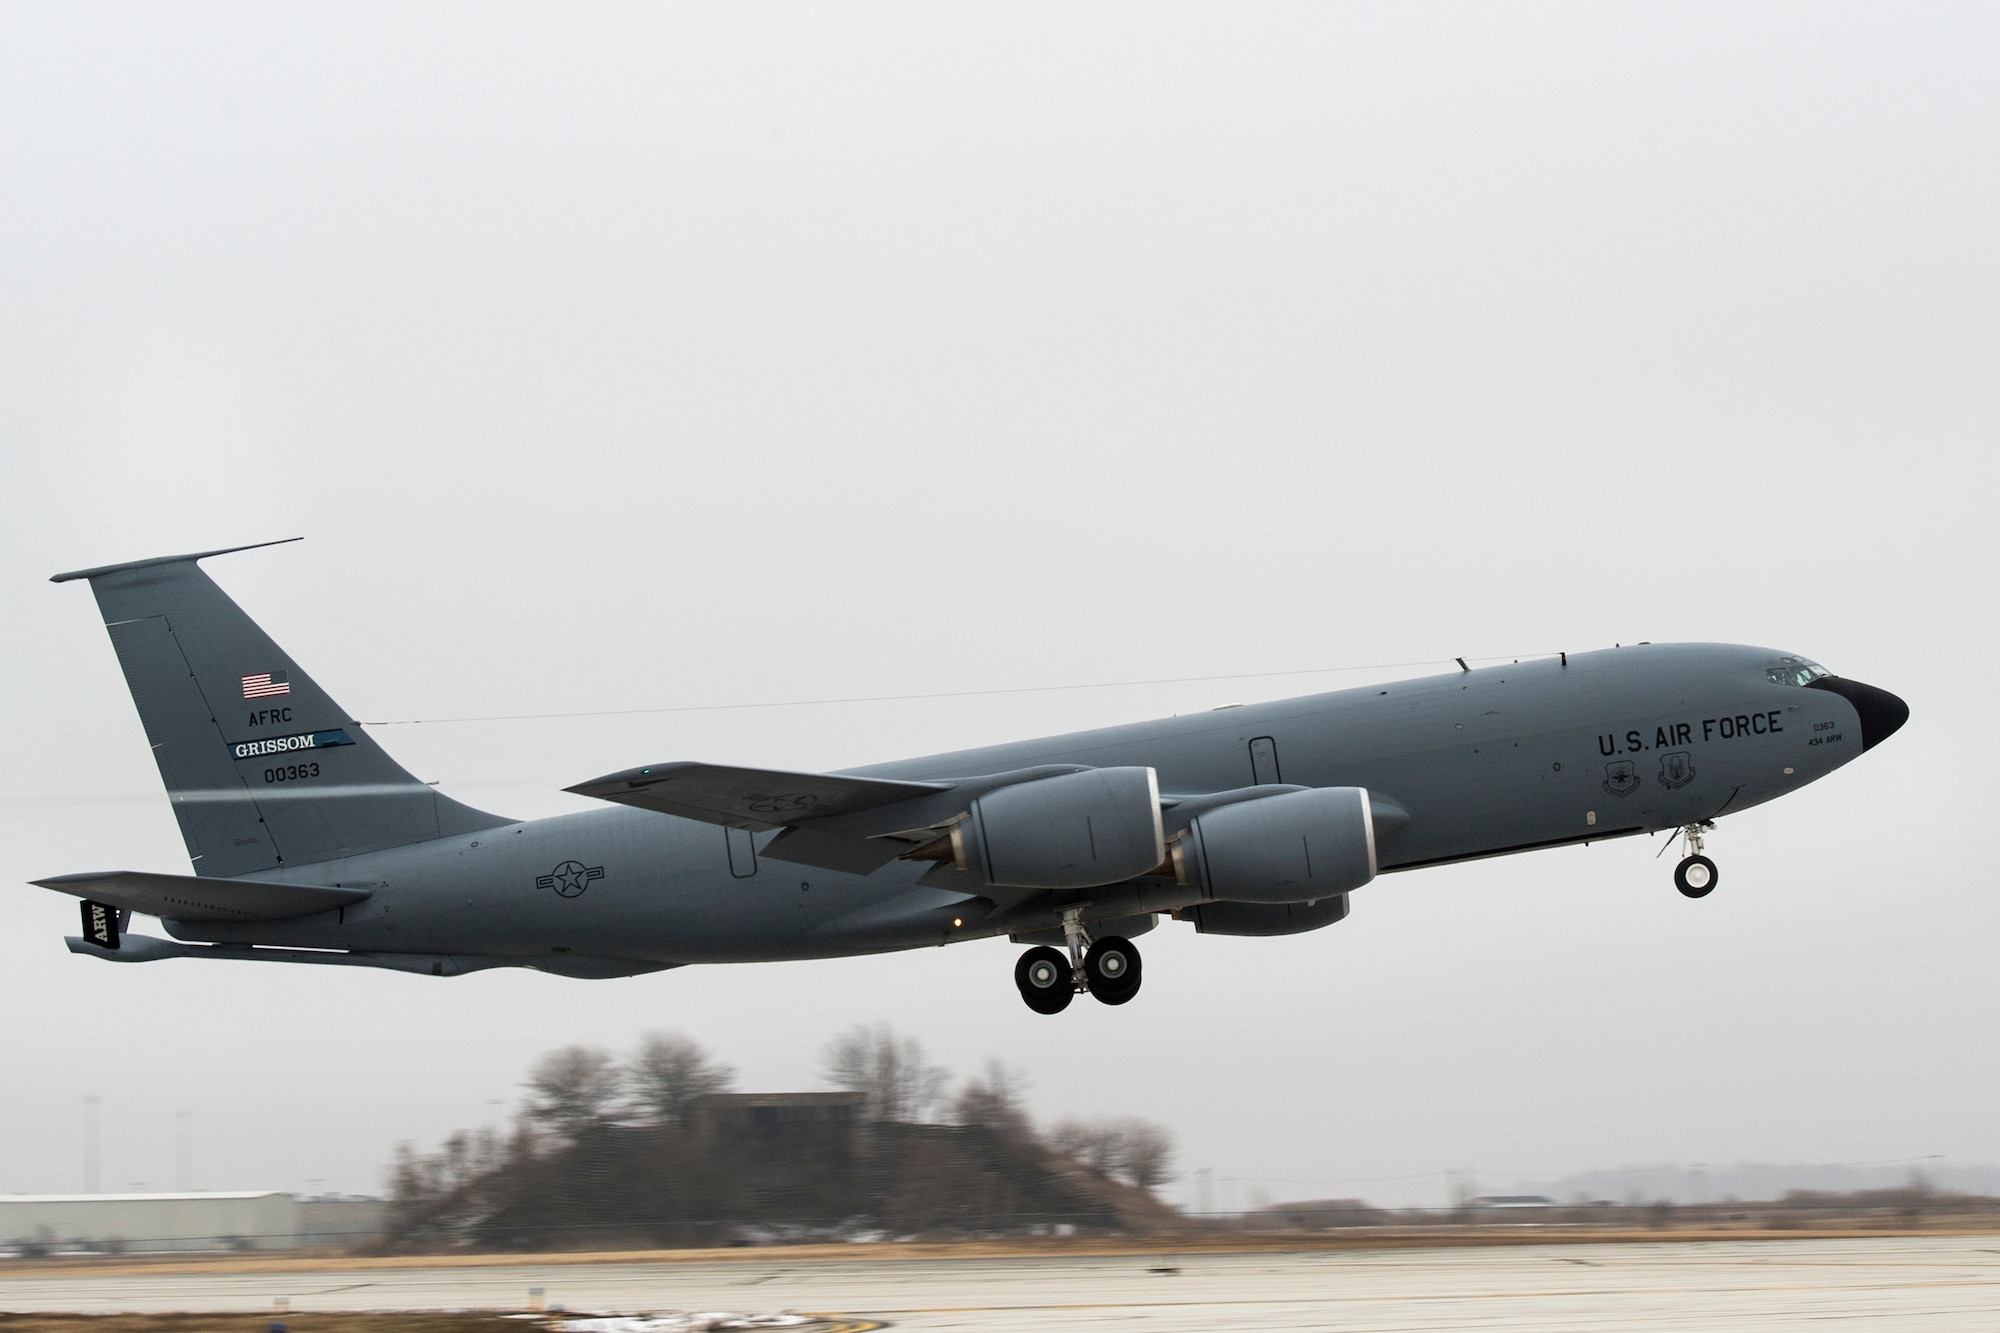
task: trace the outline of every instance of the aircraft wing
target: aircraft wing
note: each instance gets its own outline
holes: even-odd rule
[[[71,874],[32,882],[37,885],[117,908],[163,918],[188,921],[267,921],[306,916],[362,901],[370,896],[370,890],[172,875],[147,872],[114,871]]]
[[[567,788],[570,792],[709,823],[758,831],[785,830],[759,850],[759,855],[848,873],[867,874],[935,836],[938,824],[960,813],[971,798],[1000,786],[1078,771],[1080,765],[1047,765],[1004,773],[934,781],[913,781],[742,768],[691,762],[671,762],[616,773]]]
[[[705,822],[760,831],[853,814],[951,790],[951,785],[734,767],[694,762],[669,762],[617,773],[567,788],[570,792]]]

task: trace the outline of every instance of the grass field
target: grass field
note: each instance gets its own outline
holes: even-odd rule
[[[226,1313],[119,1314],[106,1315],[0,1313],[0,1333],[268,1333],[277,1316],[266,1314]],[[399,1312],[314,1312],[283,1315],[286,1333],[501,1333],[502,1329],[517,1333],[537,1329],[541,1326],[489,1312],[463,1313]]]

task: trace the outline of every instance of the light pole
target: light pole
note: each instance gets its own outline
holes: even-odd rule
[[[99,1193],[99,1115],[100,1097],[94,1094],[84,1096],[84,1142],[85,1192],[92,1194]]]
[[[193,1192],[192,1114],[189,1110],[176,1111],[177,1133],[177,1170],[176,1177],[178,1190],[184,1193]]]

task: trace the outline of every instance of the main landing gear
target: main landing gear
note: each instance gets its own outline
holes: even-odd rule
[[[1686,825],[1681,831],[1686,853],[1674,870],[1674,881],[1679,892],[1691,899],[1704,897],[1714,890],[1719,880],[1719,872],[1714,862],[1703,854],[1703,836],[1705,831],[1714,827],[1712,823]]]
[[[1068,955],[1052,947],[1040,946],[1027,950],[1017,962],[1014,979],[1025,1003],[1037,1013],[1054,1014],[1066,1009],[1078,992],[1087,992],[1104,1004],[1121,1005],[1136,996],[1141,984],[1141,958],[1131,941],[1113,935],[1092,941],[1080,921],[1082,905],[1062,913]]]

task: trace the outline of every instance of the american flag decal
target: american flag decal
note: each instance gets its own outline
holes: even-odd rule
[[[243,698],[247,700],[289,694],[290,686],[287,673],[282,671],[246,675],[241,678]]]

